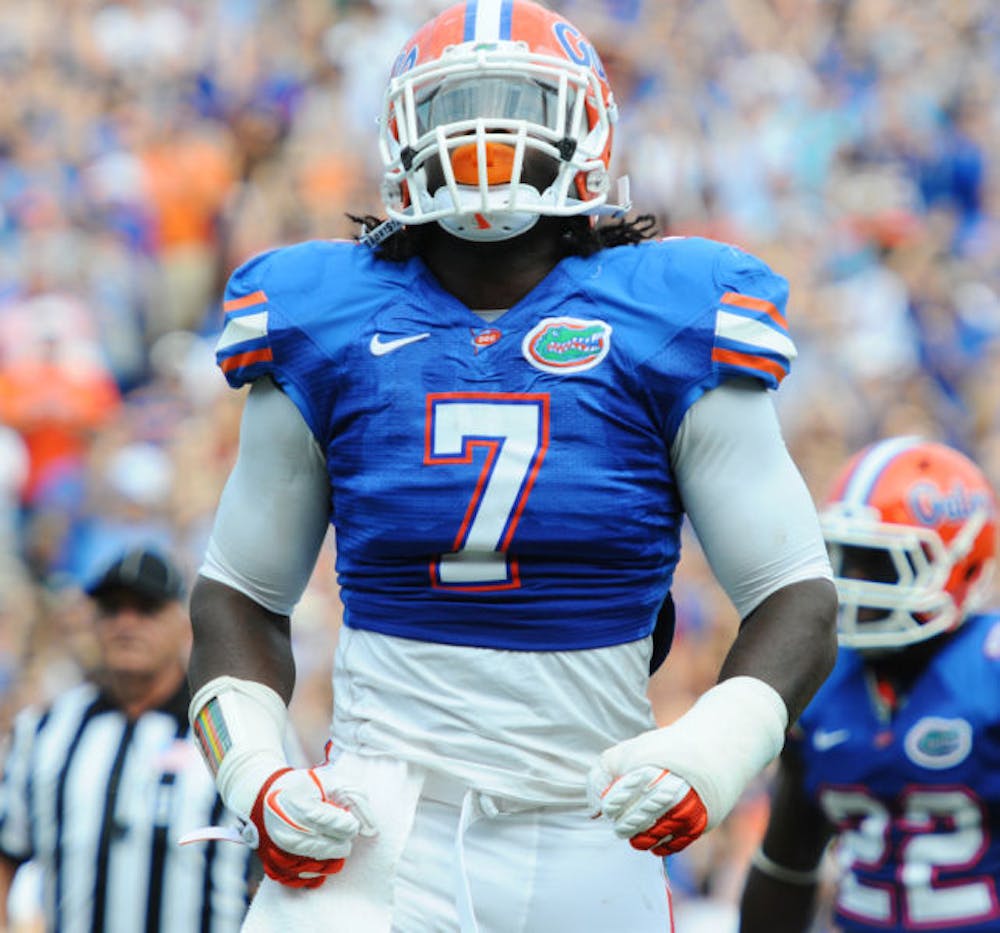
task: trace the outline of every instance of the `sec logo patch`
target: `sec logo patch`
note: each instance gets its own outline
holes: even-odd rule
[[[522,342],[522,352],[527,361],[536,368],[545,372],[563,374],[588,370],[598,365],[606,356],[610,348],[611,326],[602,320],[585,320],[569,317],[545,318],[526,334]]]

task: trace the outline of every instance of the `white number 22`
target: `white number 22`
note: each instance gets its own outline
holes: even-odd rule
[[[974,875],[973,870],[988,846],[982,806],[975,794],[963,787],[909,787],[901,794],[894,828],[903,834],[897,850],[897,882],[902,892],[897,903],[893,885],[860,882],[851,872],[843,878],[838,896],[838,909],[868,923],[924,930],[944,929],[963,923],[981,922],[1000,916],[996,885],[988,875]],[[852,855],[854,867],[878,868],[890,855],[890,833],[894,817],[884,803],[862,789],[826,788],[822,793],[823,808],[840,829],[843,853]],[[950,873],[952,878],[941,879],[942,873]]]

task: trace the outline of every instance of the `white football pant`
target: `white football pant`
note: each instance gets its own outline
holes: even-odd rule
[[[590,818],[585,808],[535,808],[479,794],[415,771],[401,762],[344,755],[361,769],[350,774],[351,786],[366,788],[380,831],[375,839],[359,838],[342,871],[314,890],[291,889],[265,878],[252,905],[243,931],[259,933],[293,930],[298,933],[550,933],[673,933],[668,887],[662,858],[631,849],[627,841],[615,837],[608,821]]]

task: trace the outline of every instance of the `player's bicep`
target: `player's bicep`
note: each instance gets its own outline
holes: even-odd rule
[[[220,499],[201,574],[236,589],[274,613],[289,615],[309,580],[329,524],[330,490],[324,457],[310,429],[293,402],[270,379],[260,379],[250,389],[243,414],[237,460]]]
[[[813,500],[782,439],[779,422],[768,394],[757,382],[731,380],[708,392],[689,409],[673,442],[671,458],[684,506],[713,572],[743,619],[773,592],[793,583],[816,578],[833,579]]]

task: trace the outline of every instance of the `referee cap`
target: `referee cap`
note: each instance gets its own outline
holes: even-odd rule
[[[124,590],[154,601],[167,602],[180,599],[184,591],[182,576],[176,566],[167,558],[157,551],[146,548],[137,548],[127,552],[110,564],[100,577],[86,589],[89,596],[97,600],[114,591]]]

